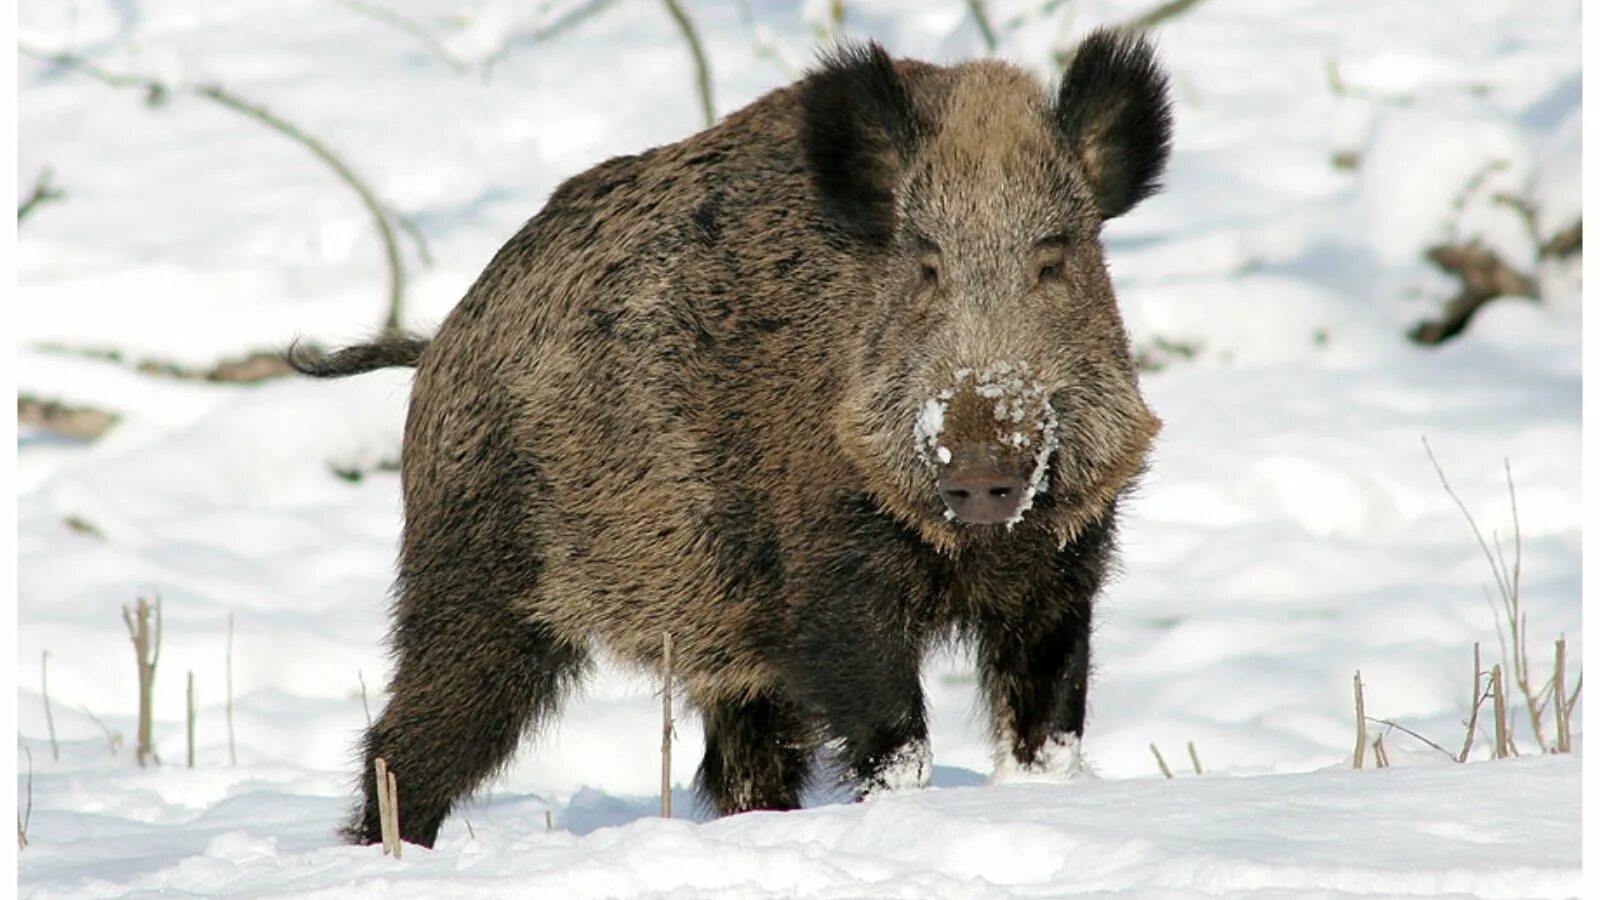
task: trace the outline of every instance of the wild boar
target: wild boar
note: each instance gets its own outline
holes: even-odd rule
[[[876,43],[835,48],[809,74],[679,143],[609,160],[565,182],[496,256],[430,340],[399,336],[329,354],[290,353],[300,371],[327,378],[394,364],[417,366],[403,445],[404,528],[393,612],[391,699],[365,737],[364,798],[345,831],[351,842],[377,842],[380,832],[370,762],[381,756],[398,778],[402,838],[430,846],[453,804],[508,762],[526,731],[553,716],[600,648],[624,663],[656,671],[669,633],[681,690],[704,721],[706,750],[696,781],[715,813],[795,808],[825,744],[857,796],[926,783],[932,770],[919,665],[940,640],[970,642],[991,716],[999,775],[1071,776],[1083,730],[1094,600],[1113,562],[1117,504],[1143,470],[1159,421],[1145,406],[1104,259],[1100,228],[1156,190],[1172,141],[1167,81],[1148,42],[1101,30],[1082,42],[1056,86],[994,59],[946,67],[892,58]]]

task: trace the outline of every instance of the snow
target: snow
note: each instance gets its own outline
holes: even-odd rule
[[[1393,768],[1352,772],[1351,675],[1361,670],[1367,710],[1458,751],[1470,705],[1472,644],[1501,662],[1489,565],[1423,450],[1423,437],[1487,538],[1514,552],[1508,464],[1520,527],[1521,587],[1535,687],[1550,677],[1554,639],[1569,639],[1569,684],[1582,668],[1581,270],[1575,261],[1533,261],[1534,236],[1497,193],[1528,197],[1543,241],[1581,210],[1580,4],[1450,4],[1232,0],[1198,5],[1157,35],[1173,77],[1178,134],[1166,191],[1106,228],[1107,258],[1135,347],[1192,346],[1142,383],[1164,426],[1140,491],[1122,506],[1122,573],[1099,605],[1087,732],[1080,747],[1054,746],[1037,773],[996,766],[969,656],[943,651],[926,668],[932,756],[906,768],[933,783],[851,804],[820,783],[800,813],[656,820],[660,725],[654,684],[608,663],[492,787],[447,821],[435,851],[408,846],[402,862],[334,840],[350,799],[355,736],[384,702],[386,607],[399,523],[397,459],[410,373],[391,370],[337,382],[277,381],[254,387],[169,380],[47,347],[57,345],[202,366],[302,336],[331,345],[367,335],[383,317],[383,256],[359,202],[303,149],[227,111],[177,93],[164,107],[24,57],[19,66],[19,191],[49,165],[67,198],[33,212],[19,229],[16,375],[20,393],[115,411],[120,423],[92,444],[22,430],[18,440],[17,791],[33,795],[18,892],[36,898],[246,893],[258,896],[583,897],[1355,896],[1564,897],[1580,894],[1579,759],[1539,753],[1519,698],[1513,726],[1522,759],[1491,761],[1486,715],[1466,766],[1393,729],[1384,733]],[[342,4],[308,1],[25,3],[17,14],[24,45],[89,53],[106,69],[228,85],[331,143],[430,241],[431,268],[406,243],[411,327],[427,332],[560,180],[610,156],[677,139],[699,127],[688,51],[657,4],[625,3],[572,23],[579,2],[421,1],[391,7],[435,32],[464,75],[411,35]],[[830,22],[827,3],[688,4],[712,60],[717,110],[725,114],[786,80]],[[1403,337],[1457,288],[1419,255],[1445,238],[1482,241],[1540,278],[1542,298],[1491,303],[1457,341],[1424,351]],[[966,3],[851,0],[844,30],[881,39],[896,53],[952,62],[982,52]],[[1052,52],[1093,27],[1145,11],[1136,0],[986,3],[1004,56],[1047,73]],[[162,598],[165,632],[155,691],[158,768],[136,767],[132,652],[117,610],[140,594]],[[685,718],[673,750],[674,809],[694,810],[689,784],[701,750],[698,722]],[[184,681],[193,670],[199,690],[195,769],[184,768]],[[934,400],[907,429],[934,459],[945,406]],[[237,764],[230,764],[225,710],[230,616]],[[51,758],[39,667],[45,650],[59,761]],[[1157,773],[1153,743],[1177,777]]]

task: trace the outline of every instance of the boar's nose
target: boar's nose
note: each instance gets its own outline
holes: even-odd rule
[[[939,479],[938,491],[947,508],[960,521],[971,524],[999,524],[1014,518],[1022,503],[1027,483],[1024,479],[1003,473],[996,469],[985,467],[949,472]]]

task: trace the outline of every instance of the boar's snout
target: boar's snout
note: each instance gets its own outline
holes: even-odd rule
[[[947,469],[938,481],[938,492],[946,507],[956,519],[969,524],[987,525],[1004,523],[1017,518],[1027,491],[1028,481],[1022,474],[1004,472],[999,466],[981,465]]]

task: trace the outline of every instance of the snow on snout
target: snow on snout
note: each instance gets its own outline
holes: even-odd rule
[[[1017,524],[1031,507],[1035,496],[1048,490],[1049,461],[1059,442],[1057,416],[1044,385],[1031,377],[1030,367],[1024,362],[998,361],[981,369],[959,368],[952,373],[953,387],[943,389],[922,405],[913,429],[916,449],[920,458],[934,470],[952,460],[952,450],[942,442],[950,402],[959,390],[969,390],[991,403],[994,425],[993,439],[998,446],[1014,451],[1030,447],[1033,451],[1033,466],[1023,498],[1014,515],[1005,522],[1008,529]]]

